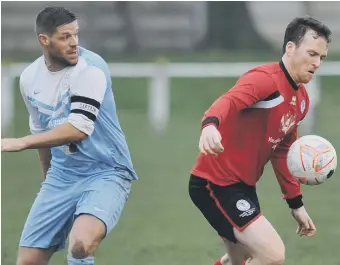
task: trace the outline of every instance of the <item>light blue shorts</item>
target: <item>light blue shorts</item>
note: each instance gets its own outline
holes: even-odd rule
[[[40,191],[37,195],[26,221],[22,234],[19,245],[23,247],[48,248],[56,245],[58,250],[65,248],[65,243],[72,226],[75,217],[81,214],[90,214],[97,217],[105,223],[106,227],[106,235],[115,227],[121,214],[130,192],[131,186],[131,180],[128,179],[124,172],[112,172],[84,178],[66,176],[55,170],[51,170],[46,179],[42,184]]]

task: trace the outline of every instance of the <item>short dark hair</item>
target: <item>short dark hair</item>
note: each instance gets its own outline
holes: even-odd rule
[[[325,38],[325,39],[329,44],[331,42],[331,38],[330,38],[332,33],[331,31],[326,25],[310,16],[307,16],[303,17],[298,17],[292,20],[288,25],[285,32],[284,38],[283,49],[283,53],[285,53],[287,43],[290,41],[294,43],[298,46],[299,46],[303,39],[307,31],[312,30],[319,36]]]
[[[77,18],[75,14],[63,7],[48,7],[44,9],[37,15],[36,22],[36,33],[39,34],[43,34],[41,33],[48,34],[50,37],[55,32],[57,27],[62,25],[67,24],[74,22]]]

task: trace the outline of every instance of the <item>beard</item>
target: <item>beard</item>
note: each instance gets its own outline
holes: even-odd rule
[[[50,62],[52,65],[56,65],[63,68],[70,66],[74,66],[78,63],[72,63],[67,60],[62,54],[59,50],[55,49],[55,48],[52,41],[50,44],[50,48],[48,52],[49,56]]]
[[[71,63],[58,52],[50,52],[49,55],[50,55],[50,59],[52,64],[59,65],[64,67],[73,66],[77,64],[75,63]]]

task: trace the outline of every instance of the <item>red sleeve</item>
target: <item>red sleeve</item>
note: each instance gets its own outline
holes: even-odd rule
[[[284,199],[292,199],[302,194],[300,184],[290,173],[286,163],[287,155],[289,148],[293,142],[297,139],[297,127],[295,130],[285,137],[283,141],[276,148],[272,155],[271,160],[272,165],[276,176],[281,188],[283,195]]]
[[[270,95],[275,92],[276,86],[273,80],[267,73],[263,72],[256,71],[252,71],[247,73],[241,77],[235,85],[235,86],[218,98],[212,105],[204,114],[202,121],[204,121],[208,118],[214,117],[218,121],[218,125],[222,123],[229,117],[235,116],[237,112],[250,106],[266,98]]]

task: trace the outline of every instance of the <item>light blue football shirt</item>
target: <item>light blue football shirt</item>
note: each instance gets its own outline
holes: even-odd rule
[[[52,156],[51,167],[61,170],[67,174],[86,177],[103,172],[113,171],[128,172],[127,176],[131,179],[138,179],[132,163],[129,149],[117,116],[116,108],[109,69],[107,63],[98,55],[79,46],[78,52],[79,58],[77,65],[68,67],[58,72],[50,72],[46,67],[43,56],[40,57],[26,68],[20,78],[20,89],[30,115],[29,120],[30,130],[34,134],[50,130],[65,122],[69,123],[89,136],[81,142],[52,148]]]

